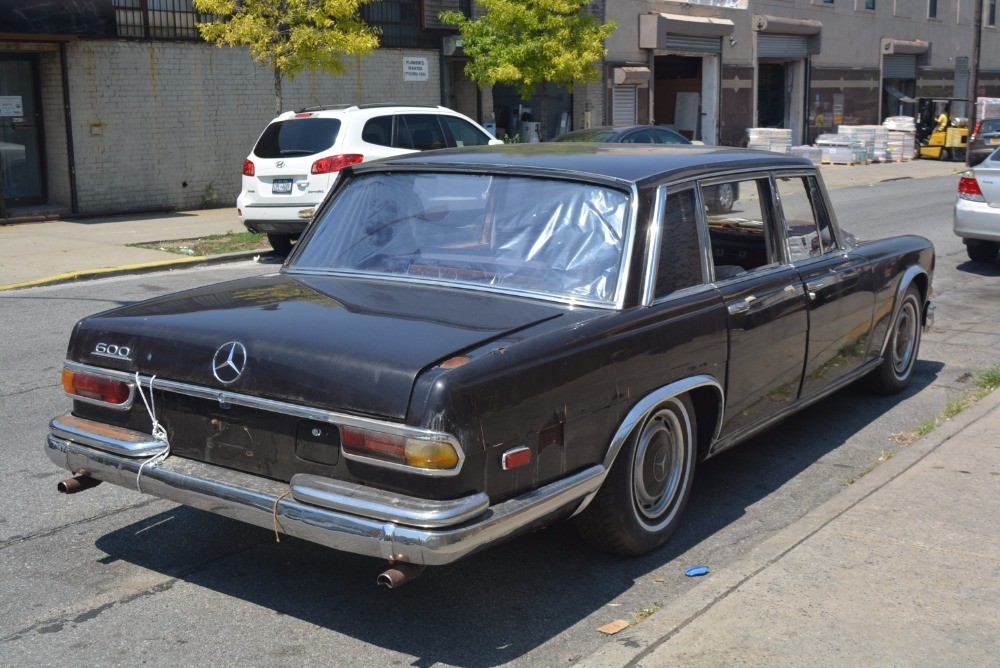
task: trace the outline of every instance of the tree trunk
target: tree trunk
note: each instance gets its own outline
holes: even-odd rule
[[[278,69],[273,69],[274,79],[275,105],[275,116],[282,114],[282,93],[281,89],[282,79],[282,72]]]

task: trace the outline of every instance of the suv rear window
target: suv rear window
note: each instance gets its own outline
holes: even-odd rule
[[[995,133],[1000,132],[1000,118],[996,119],[987,119],[982,121],[982,125],[980,129],[980,134],[985,133]]]
[[[336,141],[341,125],[340,120],[331,118],[302,118],[274,122],[267,127],[254,148],[254,154],[262,158],[276,158],[312,155],[330,149]]]

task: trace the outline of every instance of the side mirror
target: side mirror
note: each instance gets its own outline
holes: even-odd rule
[[[488,145],[492,146],[499,145],[503,145],[504,143],[502,140],[498,139],[493,139],[489,140]]]

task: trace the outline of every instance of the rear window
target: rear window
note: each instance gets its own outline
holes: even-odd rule
[[[340,120],[331,118],[301,118],[274,122],[267,127],[254,148],[254,155],[263,158],[276,158],[312,155],[330,149],[336,141],[341,125]]]
[[[982,121],[982,125],[979,133],[996,133],[1000,132],[1000,117],[995,119],[987,119]]]
[[[607,142],[615,132],[604,130],[596,130],[588,132],[574,132],[557,138],[553,141],[562,142]]]

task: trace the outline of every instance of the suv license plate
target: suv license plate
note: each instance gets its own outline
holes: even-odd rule
[[[292,179],[274,179],[272,186],[272,194],[280,194],[291,193],[292,187]]]

